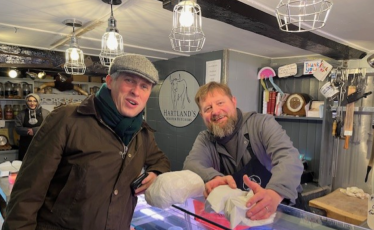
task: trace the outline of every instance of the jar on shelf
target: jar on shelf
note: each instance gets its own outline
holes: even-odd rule
[[[5,89],[4,87],[5,91],[5,98],[12,98],[12,94],[13,90],[12,87],[12,83],[8,81],[8,82],[5,83]]]
[[[16,104],[14,105],[13,106],[13,118],[15,118],[17,116],[21,109],[20,105]]]
[[[4,98],[5,94],[4,90],[4,86],[3,83],[0,82],[0,98]]]
[[[7,120],[12,120],[13,118],[13,109],[11,105],[10,104],[6,104],[4,108],[4,119]]]
[[[4,119],[3,118],[2,108],[0,104],[0,120]]]
[[[12,93],[12,98],[17,98],[17,94],[18,94],[16,90],[16,84],[15,83],[11,83],[12,87],[12,91],[11,95]]]
[[[30,92],[29,84],[27,83],[23,83],[22,87],[23,93],[23,98],[25,98]]]
[[[33,85],[32,84],[28,84],[29,89],[29,93],[33,93]]]
[[[22,91],[21,86],[19,83],[15,83],[17,84],[14,84],[13,94],[14,98],[18,99],[22,99],[23,93],[23,89]]]

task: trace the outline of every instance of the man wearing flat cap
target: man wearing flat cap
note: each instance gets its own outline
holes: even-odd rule
[[[153,131],[143,119],[143,112],[153,87],[159,80],[157,71],[151,62],[143,56],[132,54],[115,57],[110,67],[106,81],[95,95],[90,96],[79,104],[70,104],[54,110],[44,121],[29,147],[13,188],[7,210],[5,221],[2,229],[19,229],[26,230],[37,229],[102,230],[106,229],[115,230],[130,229],[130,224],[137,201],[136,194],[146,190],[159,174],[170,171],[170,164],[164,153],[160,150],[155,142]],[[148,176],[143,179],[139,188],[134,191],[131,190],[131,183],[141,174],[142,170],[147,172]]]

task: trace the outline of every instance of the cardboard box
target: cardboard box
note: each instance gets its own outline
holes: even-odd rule
[[[90,76],[90,82],[101,83],[104,81],[102,79],[104,78],[97,76]]]
[[[73,81],[76,82],[89,82],[89,76],[87,75],[72,75],[73,77]]]

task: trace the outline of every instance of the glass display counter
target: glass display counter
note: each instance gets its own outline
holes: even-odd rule
[[[145,201],[143,196],[139,196],[139,200],[134,215],[132,223],[136,230],[151,230],[155,229],[160,230],[197,230],[204,229],[211,230],[229,229],[229,223],[222,214],[212,213],[208,213],[204,211],[204,198],[199,198],[189,199],[183,204],[176,204],[167,209],[161,209],[149,206]],[[305,211],[281,204],[278,207],[275,219],[272,224],[254,227],[238,225],[235,230],[251,229],[252,230],[309,230],[313,229],[324,230],[338,229],[343,230],[367,230],[367,228],[346,223],[311,213]]]
[[[191,230],[208,230],[221,229],[219,228],[212,228],[203,222],[198,221],[191,215],[184,211],[171,207],[166,209],[162,209],[148,205],[144,199],[144,195],[140,195],[138,198],[138,202],[133,216],[132,223],[132,227],[136,230],[182,230],[186,229]]]

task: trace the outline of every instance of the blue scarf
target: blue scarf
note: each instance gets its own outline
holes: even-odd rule
[[[140,112],[137,116],[133,117],[126,117],[120,114],[117,109],[111,96],[111,91],[107,88],[107,84],[105,82],[96,94],[95,96],[100,103],[95,103],[105,123],[114,130],[117,135],[122,139],[123,143],[127,146],[129,143],[132,137],[140,128],[143,121],[143,112]]]

